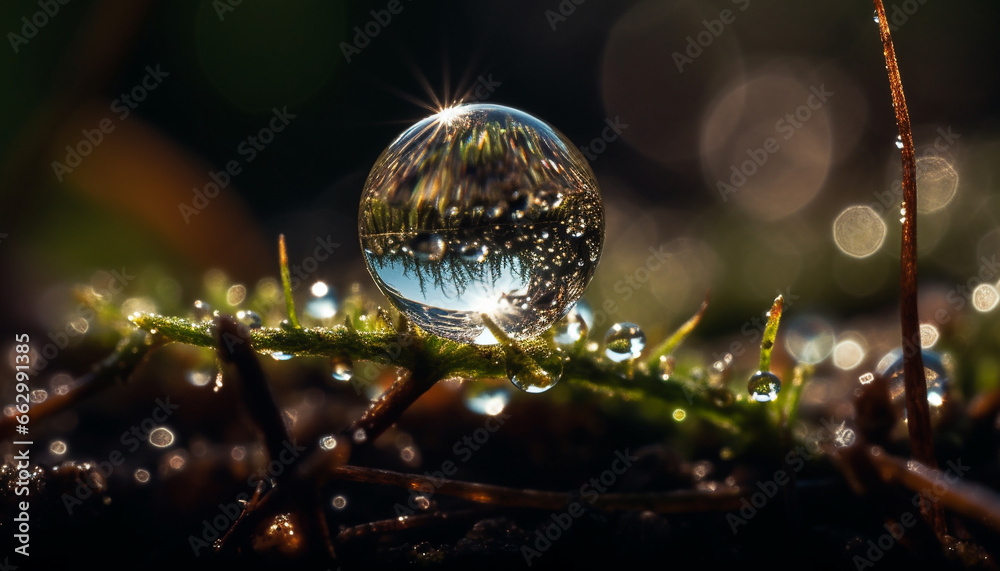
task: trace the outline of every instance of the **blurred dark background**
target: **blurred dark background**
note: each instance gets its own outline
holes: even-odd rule
[[[0,257],[4,329],[43,332],[61,329],[68,315],[50,309],[74,283],[98,283],[114,270],[139,277],[126,286],[125,296],[148,296],[162,312],[187,308],[203,292],[208,269],[221,270],[228,282],[249,284],[277,274],[277,235],[285,232],[292,262],[307,260],[322,239],[340,245],[309,274],[343,292],[354,282],[378,296],[364,270],[355,234],[358,199],[370,165],[393,137],[440,102],[486,100],[520,108],[543,119],[589,150],[604,195],[608,225],[604,259],[585,298],[597,312],[610,301],[605,322],[639,320],[651,338],[660,338],[693,310],[709,288],[713,299],[702,334],[734,333],[781,291],[792,298],[792,311],[822,315],[836,326],[860,315],[893,315],[897,293],[899,197],[890,193],[899,176],[895,123],[871,4],[729,1],[399,2],[396,15],[385,12],[389,2],[296,2],[291,4],[212,1],[39,3],[26,0],[3,3],[0,16],[7,43],[0,52],[0,156],[3,160]],[[989,1],[951,4],[936,0],[887,2],[920,156],[948,133],[934,163],[938,209],[920,216],[921,278],[928,304],[979,273],[983,259],[1000,250],[1000,211],[995,195],[999,85],[993,62],[1000,40],[992,30],[1000,5]],[[869,205],[887,230],[878,248],[879,223],[863,219],[845,227],[866,257],[846,255],[831,231],[838,214],[853,205]],[[781,145],[733,193],[719,190],[769,137]],[[232,160],[241,171],[197,213],[186,213]],[[669,263],[652,273],[639,272],[651,248],[671,254]],[[294,115],[279,132],[264,133],[278,109]],[[68,146],[83,155],[73,167]],[[265,140],[250,154],[251,136]]]

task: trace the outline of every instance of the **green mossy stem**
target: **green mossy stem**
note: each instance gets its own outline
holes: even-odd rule
[[[507,378],[507,351],[502,344],[486,346],[459,343],[424,332],[416,327],[404,335],[388,328],[371,331],[352,330],[339,325],[331,328],[290,329],[266,328],[249,330],[249,337],[253,346],[260,352],[280,352],[296,356],[347,357],[354,361],[368,361],[404,368],[412,372],[419,361],[432,366],[424,374],[435,379],[461,378],[473,380]],[[749,439],[767,426],[774,427],[761,407],[743,400],[737,400],[729,389],[711,386],[706,382],[687,379],[677,372],[664,382],[655,370],[637,366],[633,379],[623,380],[617,363],[611,363],[602,358],[598,351],[571,351],[564,363],[561,383],[585,391],[627,402],[636,402],[647,398],[659,401],[668,412],[664,414],[664,422],[673,423],[668,411],[678,407],[736,437]],[[130,317],[131,324],[147,331],[156,331],[159,339],[206,347],[215,347],[214,325],[210,322],[194,322],[187,319],[150,314],[137,314]],[[551,347],[543,337],[516,341],[516,345],[523,358],[538,362],[551,355]]]
[[[301,326],[297,318],[292,291],[286,246],[284,236],[282,233],[279,237],[279,253],[280,273],[289,322],[295,329],[301,329]]]
[[[783,307],[783,296],[779,294],[775,299],[768,314],[768,319],[761,342],[760,359],[758,370],[762,372],[770,372],[771,356],[775,341]]]

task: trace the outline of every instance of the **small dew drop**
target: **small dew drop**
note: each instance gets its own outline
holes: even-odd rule
[[[874,374],[870,372],[867,372],[859,376],[859,381],[862,385],[866,385],[874,381]]]
[[[901,136],[897,135],[895,142],[895,145],[897,149],[903,149],[904,145],[903,140],[902,142]]]
[[[517,362],[513,363],[508,360],[507,367],[508,377],[514,386],[527,393],[537,393],[544,392],[554,387],[562,377],[563,371],[563,351],[557,348],[543,359],[529,363]]]
[[[65,454],[67,450],[67,446],[65,442],[61,440],[54,440],[50,445],[49,449],[52,453],[57,455],[61,455]]]
[[[674,369],[676,361],[672,355],[661,355],[657,366],[659,377],[662,381],[669,381]]]
[[[320,438],[319,444],[322,450],[333,450],[337,445],[337,441],[335,437],[331,435],[327,435]]]
[[[748,392],[751,399],[760,402],[767,402],[775,400],[781,387],[781,380],[771,372],[759,371],[750,378],[748,385]]]
[[[946,402],[951,383],[950,376],[945,366],[941,354],[927,349],[922,349],[922,357],[927,388],[927,399],[931,410],[932,422],[940,415],[940,407]],[[876,366],[876,374],[886,379],[888,383],[890,396],[897,411],[898,417],[905,420],[907,415],[905,402],[904,359],[902,349],[897,347],[885,355]]]
[[[150,479],[150,472],[145,469],[139,468],[134,471],[134,477],[136,481],[142,484],[147,483]]]
[[[618,362],[636,358],[640,356],[645,346],[646,340],[645,334],[638,325],[628,322],[621,322],[613,325],[608,331],[605,337],[605,355],[613,361]]]
[[[683,421],[686,417],[686,411],[682,409],[675,409],[672,415],[675,421]]]
[[[353,369],[351,361],[345,358],[333,358],[331,361],[331,376],[334,380],[342,382],[349,382],[353,376]]]
[[[274,351],[270,353],[271,358],[277,361],[286,361],[292,359],[294,355],[278,351]]]
[[[194,317],[198,322],[213,318],[213,309],[208,303],[201,300],[196,300],[193,305],[194,311]]]
[[[250,310],[239,310],[236,315],[238,321],[251,329],[259,329],[262,325],[262,320],[259,314]]]
[[[44,389],[36,389],[30,392],[30,401],[34,404],[38,404],[44,402],[48,397],[48,392]]]

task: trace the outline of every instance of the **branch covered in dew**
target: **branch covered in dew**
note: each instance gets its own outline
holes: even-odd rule
[[[298,329],[286,326],[248,329],[247,334],[253,346],[262,353],[280,353],[301,357],[349,358],[356,361],[392,358],[390,364],[412,371],[422,362],[422,373],[436,379],[461,378],[470,380],[507,378],[511,366],[520,371],[543,368],[536,364],[552,362],[553,350],[549,341],[543,337],[493,345],[463,344],[428,334],[415,327],[402,333],[387,324],[372,330],[360,330],[341,325]],[[666,411],[682,407],[692,414],[734,435],[742,434],[750,427],[771,425],[761,409],[736,398],[728,388],[674,374],[665,382],[658,370],[640,363],[630,379],[623,378],[620,365],[607,359],[597,347],[577,344],[561,355],[562,376],[559,382],[575,389],[625,401],[651,399],[662,402]],[[216,333],[213,322],[150,314],[133,314],[128,319],[134,326],[155,334],[158,339],[205,347],[215,347]],[[704,310],[703,306],[698,313],[670,338],[675,344],[688,333]],[[673,422],[668,411],[664,416],[664,422]]]

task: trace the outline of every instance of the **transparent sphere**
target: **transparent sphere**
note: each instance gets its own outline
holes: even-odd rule
[[[759,402],[767,402],[775,400],[781,388],[781,381],[777,376],[768,371],[758,371],[752,376],[748,382],[748,392],[752,400]]]
[[[604,212],[595,177],[579,150],[555,129],[521,111],[497,105],[473,104],[449,108],[410,127],[381,154],[366,181],[359,213],[360,240],[370,274],[389,301],[423,330],[458,341],[488,344],[497,342],[481,321],[483,313],[514,340],[539,335],[560,319],[583,294],[598,264],[604,241]]]
[[[607,332],[605,338],[605,355],[613,361],[618,362],[638,358],[641,354],[645,346],[646,340],[645,334],[638,325],[629,322],[615,323]]]
[[[931,350],[923,349],[922,357],[927,388],[927,398],[932,421],[936,421],[940,413],[940,408],[948,401],[951,383],[949,373],[940,354]],[[902,348],[897,347],[886,354],[879,362],[876,367],[876,374],[888,379],[890,396],[900,418],[905,419],[907,415],[906,411],[905,388],[904,361]]]

